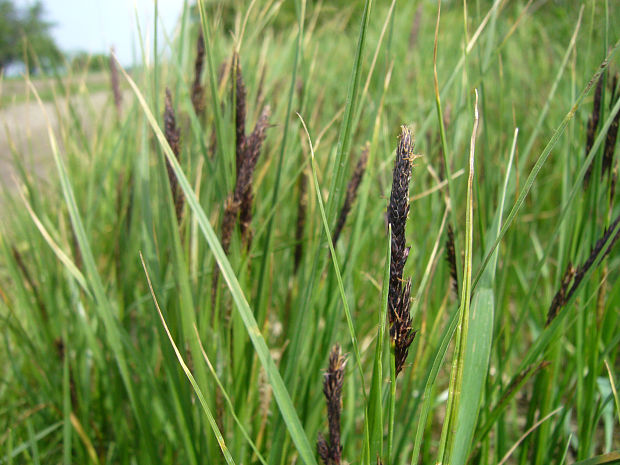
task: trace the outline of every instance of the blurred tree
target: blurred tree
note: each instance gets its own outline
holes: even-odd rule
[[[12,0],[0,0],[0,71],[10,64],[17,62],[22,62],[28,66],[32,72],[36,72],[39,68],[48,69],[60,63],[63,56],[51,36],[52,23],[44,19],[45,12],[42,4],[39,0],[27,8],[21,9],[16,8]]]
[[[19,23],[18,13],[12,2],[8,0],[0,0],[0,72],[9,64],[16,60],[19,55],[18,45],[19,41]]]

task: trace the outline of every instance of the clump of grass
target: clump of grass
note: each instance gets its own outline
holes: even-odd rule
[[[388,222],[392,227],[391,245],[390,276],[388,302],[388,313],[390,328],[390,335],[395,354],[396,377],[400,373],[406,360],[409,348],[416,334],[411,325],[410,306],[411,279],[403,280],[403,273],[410,249],[406,244],[405,228],[409,212],[409,186],[414,156],[413,150],[414,142],[412,133],[406,126],[402,126],[394,164],[392,188],[388,208]]]
[[[428,3],[365,1],[362,18],[355,3],[344,12],[312,2],[246,2],[235,15],[198,1],[205,49],[195,42],[195,11],[189,5],[164,54],[125,77],[135,93],[123,108],[123,125],[105,123],[116,109],[110,93],[105,106],[81,119],[81,93],[57,102],[62,142],[53,146],[60,182],[53,173],[39,184],[25,171],[19,179],[23,201],[7,201],[0,237],[0,367],[0,463],[227,463],[260,464],[375,463],[527,464],[612,463],[618,456],[616,409],[620,288],[614,177],[581,190],[586,169],[570,157],[583,151],[591,108],[581,104],[607,64],[616,65],[620,44],[606,61],[596,55],[618,38],[618,28],[604,28],[599,12],[616,4],[586,0],[586,15],[567,10],[548,23],[553,1],[530,15],[532,2],[493,2],[466,9],[459,3],[444,6],[436,49],[425,20],[438,12]],[[372,156],[339,236],[347,236],[346,256],[326,256],[325,244],[334,234],[347,189],[350,147],[369,140]],[[616,173],[618,160],[602,163],[618,102],[604,87],[590,159]],[[470,89],[481,90],[481,136],[477,143],[476,173],[466,179]],[[430,135],[411,187],[412,133],[404,128],[396,145],[393,132],[395,121],[416,121],[417,133]],[[268,148],[279,156],[264,163],[246,148],[263,146],[269,123],[281,129]],[[213,265],[227,286],[221,309],[210,306]],[[172,185],[182,194],[187,221],[181,229],[170,202]],[[346,340],[324,382],[316,382],[334,342]],[[194,119],[194,84],[203,79],[205,112]],[[415,212],[415,246],[409,250],[405,232],[409,208]],[[416,71],[433,69],[433,50],[437,50],[437,79],[412,79]],[[302,116],[310,144],[296,138],[294,109]],[[451,297],[447,277],[454,282],[460,266],[460,304]],[[344,375],[342,352],[354,353],[355,371]],[[350,31],[362,19],[355,57]],[[229,58],[242,47],[245,73]],[[205,54],[200,74],[189,50]],[[544,314],[560,285],[549,326]],[[159,143],[171,165],[156,164]],[[395,234],[388,240],[381,220],[384,214]],[[174,92],[164,110],[164,81]],[[265,101],[271,103],[272,116],[260,119]],[[461,261],[458,238],[465,237],[465,259]],[[449,261],[441,258],[441,244],[447,236],[446,248]],[[317,408],[329,394],[327,415]],[[304,167],[311,154],[312,183]],[[183,109],[189,110],[192,124],[185,127]],[[417,22],[414,47],[407,42]],[[569,262],[580,266],[563,276]],[[30,154],[15,148],[18,161]],[[412,320],[420,327],[415,344]],[[3,93],[14,79],[4,78]],[[252,131],[255,117],[263,130]],[[217,143],[217,157],[208,156]]]
[[[344,375],[346,364],[346,358],[341,352],[339,345],[335,345],[332,349],[329,358],[329,363],[327,371],[324,375],[323,390],[327,406],[327,413],[328,433],[329,441],[320,433],[318,434],[317,447],[317,451],[319,456],[325,465],[340,465],[342,458],[341,429],[342,393],[344,382]]]

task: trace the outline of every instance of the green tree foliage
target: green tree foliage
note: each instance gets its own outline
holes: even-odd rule
[[[45,13],[42,3],[38,1],[24,9],[18,9],[12,0],[0,0],[0,70],[4,69],[7,65],[18,62],[24,63],[34,72],[39,69],[48,69],[58,64],[62,56],[59,49],[51,36],[52,23],[44,19]]]

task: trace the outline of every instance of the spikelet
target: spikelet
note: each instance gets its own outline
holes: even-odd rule
[[[164,128],[165,136],[177,160],[179,160],[180,148],[180,131],[176,124],[176,119],[170,91],[167,87],[165,93]],[[166,160],[166,165],[169,181],[174,203],[177,220],[180,221],[183,209],[183,197],[178,185],[178,180],[170,163]]]
[[[595,90],[592,113],[588,120],[586,139],[585,154],[586,158],[593,146],[596,133],[600,117],[602,90],[602,85],[604,77],[604,73],[599,76]],[[583,184],[586,189],[589,184],[593,165],[591,162],[585,174]]]
[[[389,223],[392,229],[391,246],[390,277],[388,297],[388,312],[391,342],[394,348],[396,369],[396,376],[401,371],[407,356],[409,347],[413,341],[415,334],[411,327],[410,302],[411,280],[407,280],[403,286],[403,272],[410,248],[406,246],[405,228],[409,210],[409,182],[411,177],[412,163],[414,157],[413,150],[414,139],[408,127],[402,126],[393,172],[393,183],[387,213]]]
[[[584,263],[575,269],[571,269],[570,265],[563,277],[562,283],[551,304],[547,315],[546,326],[550,325],[561,309],[569,302],[574,294],[578,289],[585,276],[593,265],[598,261],[603,260],[610,252],[620,237],[620,213],[604,232],[600,239],[596,243],[591,251],[590,255]],[[572,280],[572,285],[569,290],[569,284]]]
[[[243,160],[245,141],[246,100],[246,91],[241,68],[239,55],[236,52],[233,56],[233,67],[235,74],[235,113],[236,157],[236,170],[238,177]]]
[[[303,252],[303,241],[306,218],[307,197],[306,193],[307,187],[307,179],[303,172],[302,172],[299,178],[299,191],[295,237],[294,264],[294,273],[296,273],[300,265]]]
[[[122,95],[120,89],[119,79],[117,65],[114,49],[112,46],[109,61],[110,81],[113,94],[114,102],[118,121],[121,117],[122,105]]]
[[[367,142],[361,154],[355,169],[347,187],[346,196],[335,227],[332,234],[332,240],[334,247],[335,247],[346,221],[348,215],[356,198],[358,190],[364,175],[368,159],[370,144]]]
[[[325,465],[341,465],[342,448],[340,433],[340,419],[342,407],[342,391],[344,380],[344,373],[346,365],[346,357],[342,354],[339,346],[335,345],[330,353],[328,369],[324,376],[323,391],[327,405],[327,414],[329,437],[329,443],[320,432],[317,441],[317,451]]]
[[[607,132],[604,150],[601,175],[604,176],[606,172],[611,174],[616,143],[620,121],[620,110],[615,116]],[[617,73],[612,80],[612,90],[609,105],[610,111],[620,97],[620,93],[617,88],[618,78]]]
[[[204,66],[205,48],[203,33],[201,27],[197,38],[196,51],[196,56],[194,64],[194,81],[191,90],[191,101],[196,115],[200,116],[204,113],[205,107],[205,94],[204,87],[201,82],[202,71]]]
[[[446,259],[448,263],[450,272],[450,276],[451,288],[454,295],[456,299],[458,299],[459,293],[458,274],[457,272],[456,257],[455,240],[454,233],[451,223],[447,227],[446,254]]]

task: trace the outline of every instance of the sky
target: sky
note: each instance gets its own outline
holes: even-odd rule
[[[123,66],[129,66],[135,62],[141,62],[135,12],[137,11],[143,36],[149,46],[153,43],[153,30],[154,0],[42,0],[47,19],[55,24],[51,32],[58,46],[65,52],[85,51],[91,53],[108,53],[112,45],[120,62]],[[183,0],[159,0],[158,5],[160,21],[158,27],[164,27],[169,35],[173,32],[182,11]],[[32,4],[34,0],[14,0],[17,7],[24,7]],[[158,40],[163,41],[163,36],[160,32]]]

